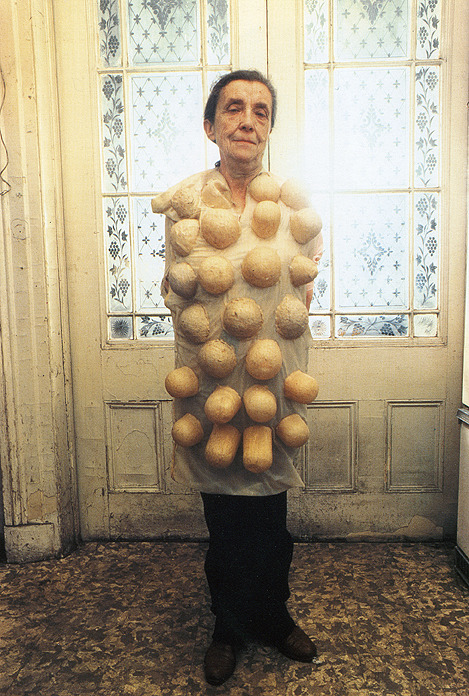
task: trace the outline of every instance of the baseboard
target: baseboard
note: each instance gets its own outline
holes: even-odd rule
[[[469,559],[463,551],[456,545],[455,552],[455,563],[456,569],[458,573],[467,585],[469,586]]]

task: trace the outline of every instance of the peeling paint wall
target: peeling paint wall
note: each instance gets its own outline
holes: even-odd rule
[[[63,553],[73,544],[77,534],[73,433],[71,414],[71,391],[62,214],[60,169],[57,157],[60,152],[52,23],[52,2],[48,0],[26,0],[20,3],[8,0],[0,4],[0,24],[3,28],[0,58],[6,85],[5,100],[0,122],[10,161],[5,173],[12,190],[1,198],[0,291],[2,299],[0,310],[2,384],[0,426],[0,459],[2,467],[6,549],[8,561],[22,561]]]

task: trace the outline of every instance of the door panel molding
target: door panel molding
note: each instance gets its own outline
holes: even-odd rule
[[[356,481],[358,430],[358,402],[331,402],[316,402],[307,408],[307,420],[310,431],[310,437],[306,447],[304,467],[305,492],[310,493],[318,492],[349,493],[356,490]]]
[[[387,431],[386,435],[387,447],[385,490],[389,493],[420,492],[441,492],[442,486],[445,410],[445,404],[440,401],[408,401],[389,401],[387,405]]]

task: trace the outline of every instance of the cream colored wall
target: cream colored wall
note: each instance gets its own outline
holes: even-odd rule
[[[54,43],[51,28],[52,0],[6,0],[0,4],[0,24],[2,31],[0,58],[6,84],[6,96],[0,122],[10,161],[5,174],[12,190],[1,198],[0,290],[1,360],[2,382],[0,424],[0,457],[2,468],[6,552],[10,562],[34,560],[63,553],[74,544],[77,536],[75,468],[71,403],[71,379],[63,234]]]
[[[70,360],[61,190],[60,147],[52,24],[53,0],[5,0],[0,5],[0,24],[3,28],[0,57],[7,85],[7,95],[0,123],[9,152],[10,162],[6,175],[12,186],[12,191],[1,199],[0,242],[0,362],[3,388],[0,392],[0,458],[2,469],[7,553],[10,561],[32,560],[62,553],[73,544],[78,534]],[[459,274],[449,285],[449,340],[453,348],[448,360],[447,374],[451,389],[448,418],[455,418],[450,439],[446,444],[453,457],[457,448],[456,406],[461,387],[462,308],[458,300],[463,282]],[[451,205],[453,226],[465,225],[466,208],[463,175],[467,151],[456,142],[466,119],[467,85],[461,81],[460,88],[452,95],[457,104],[448,145],[452,153]],[[462,53],[454,58],[456,69],[467,71],[467,41],[461,39]],[[455,490],[451,484],[447,504],[454,505]],[[453,247],[459,253],[462,268],[464,251],[462,244]],[[465,21],[453,26],[456,33],[465,31]],[[251,44],[245,39],[247,52]]]

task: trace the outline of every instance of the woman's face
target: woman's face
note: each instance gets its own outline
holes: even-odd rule
[[[241,170],[252,169],[259,169],[262,165],[262,159],[271,129],[272,99],[270,91],[263,83],[240,80],[234,80],[226,85],[222,90],[219,97],[213,124],[206,120],[204,126],[207,136],[219,146],[221,163],[228,166],[232,169],[237,167]]]

